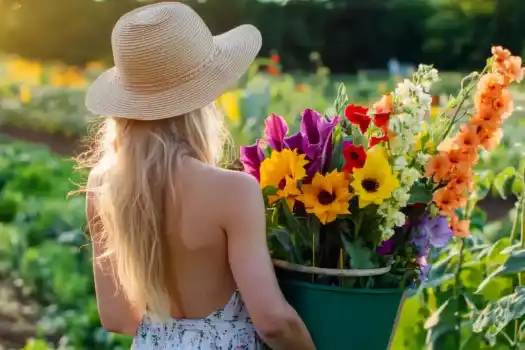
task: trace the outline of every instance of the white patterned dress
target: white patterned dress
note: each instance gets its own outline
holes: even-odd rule
[[[247,310],[239,292],[235,292],[225,307],[218,310],[206,318],[202,319],[172,319],[166,323],[155,323],[149,316],[145,316],[137,330],[132,346],[132,350],[161,350],[170,349],[193,350],[258,350],[267,349],[262,340],[257,334],[248,314]]]

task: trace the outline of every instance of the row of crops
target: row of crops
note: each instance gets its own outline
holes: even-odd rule
[[[82,105],[86,85],[103,67],[94,63],[82,69],[17,60],[0,62],[0,279],[17,285],[39,305],[37,326],[33,339],[26,339],[26,350],[66,349],[124,349],[130,346],[130,338],[107,333],[101,328],[98,318],[92,278],[89,238],[85,233],[84,199],[81,195],[65,198],[85,178],[85,174],[73,170],[74,163],[41,147],[6,138],[1,133],[2,126],[12,126],[54,134],[83,135],[90,118]],[[404,308],[393,346],[393,350],[454,349],[459,342],[465,350],[492,349],[519,349],[520,339],[525,342],[525,298],[524,279],[518,274],[525,270],[525,241],[519,239],[525,230],[525,220],[521,220],[523,213],[523,165],[525,136],[522,132],[525,122],[519,109],[504,127],[505,135],[499,148],[490,154],[482,154],[478,169],[477,200],[500,197],[516,203],[516,208],[497,221],[488,222],[486,213],[479,209],[475,209],[471,224],[472,236],[463,244],[452,244],[446,251],[436,252],[429,279],[418,291],[413,291]],[[275,68],[265,72],[265,67],[277,62],[262,59],[238,88],[224,94],[219,101],[228,116],[228,122],[236,144],[250,144],[261,132],[262,119],[270,112],[284,115],[292,125],[299,111],[307,107],[329,112],[332,107],[332,98],[338,79],[320,65],[318,71],[310,75],[296,76],[281,74]],[[371,101],[393,87],[396,78],[369,78],[361,76],[343,78],[352,98],[359,102]],[[446,94],[458,83],[457,74],[447,74],[435,96]],[[516,90],[516,106],[520,106],[525,100]]]

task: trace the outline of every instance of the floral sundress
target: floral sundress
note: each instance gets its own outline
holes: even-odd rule
[[[159,350],[170,349],[193,350],[262,350],[267,348],[255,330],[239,292],[235,292],[225,307],[218,310],[204,319],[172,319],[166,323],[156,323],[150,317],[146,315],[139,326],[133,341],[132,350]]]

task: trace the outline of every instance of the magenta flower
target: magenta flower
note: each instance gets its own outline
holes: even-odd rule
[[[332,132],[339,121],[338,117],[331,119],[324,118],[321,114],[311,109],[308,109],[303,112],[300,129],[303,141],[302,148],[307,157],[310,162],[307,167],[308,173],[311,177],[316,172],[327,167],[330,161],[332,152]]]
[[[288,131],[288,126],[286,122],[283,117],[277,115],[272,113],[265,121],[265,129],[264,134],[266,140],[272,149],[279,151],[281,151],[284,145],[284,140],[286,135]]]
[[[260,166],[262,162],[265,158],[265,156],[260,144],[261,140],[257,140],[255,144],[250,146],[241,146],[240,151],[240,160],[244,167],[244,171],[254,176],[258,180],[260,180]]]

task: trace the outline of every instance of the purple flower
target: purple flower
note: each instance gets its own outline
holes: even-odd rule
[[[277,115],[272,113],[265,121],[265,129],[264,133],[266,141],[267,141],[271,148],[278,151],[282,150],[285,137],[288,131],[288,126],[286,122],[283,117]]]
[[[290,149],[295,149],[297,150],[299,154],[304,154],[303,147],[302,149],[303,143],[303,138],[302,134],[299,132],[291,136],[287,137],[284,138],[284,140],[285,146]]]
[[[244,167],[244,171],[252,175],[258,179],[256,180],[260,180],[260,166],[265,157],[264,153],[260,145],[260,139],[255,144],[250,146],[242,146],[240,149],[240,160]]]
[[[336,117],[330,120],[324,118],[317,112],[311,109],[308,109],[303,112],[300,129],[303,140],[302,148],[310,163],[307,167],[308,173],[311,176],[322,168],[325,168],[330,160],[332,148],[332,142],[331,138],[333,129],[337,124],[340,118]]]
[[[388,239],[382,242],[381,245],[376,248],[376,253],[380,255],[389,255],[393,254],[395,247],[394,236],[393,236]]]
[[[419,258],[418,256],[417,262],[419,266],[421,274],[421,276],[420,276],[422,281],[426,280],[430,271],[430,265],[428,264],[427,257],[425,256],[420,256]]]
[[[416,229],[412,240],[418,251],[418,256],[426,256],[430,248],[441,248],[445,246],[453,236],[453,232],[450,228],[445,216],[438,216],[432,219],[426,213]]]

